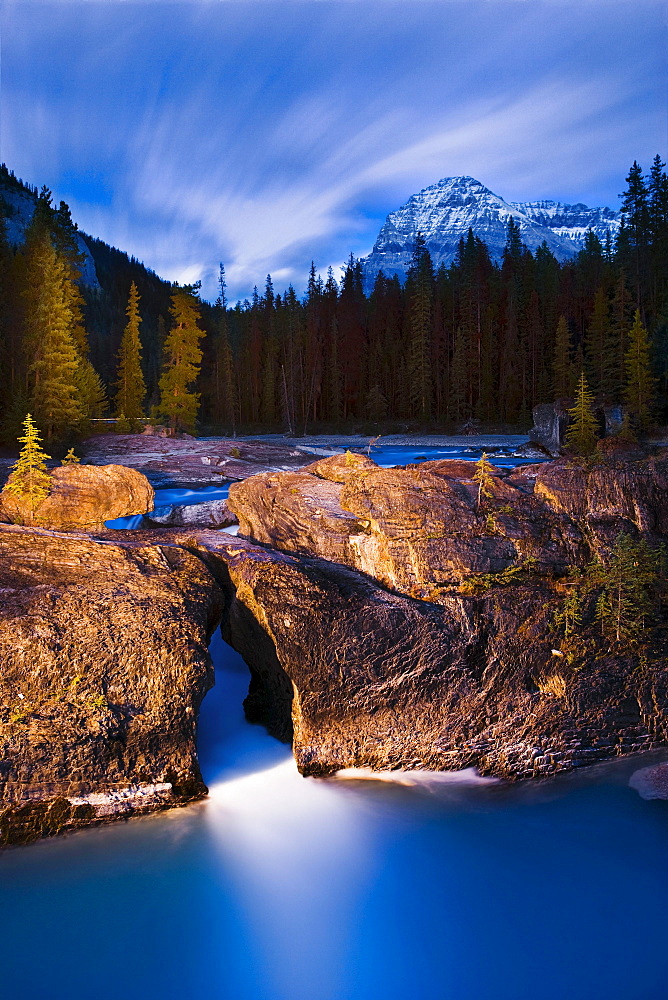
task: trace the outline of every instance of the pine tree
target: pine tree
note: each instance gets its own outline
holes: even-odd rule
[[[231,429],[232,435],[236,435],[237,408],[234,369],[234,360],[231,348],[229,334],[225,270],[224,265],[220,263],[218,280],[220,292],[216,305],[218,312],[218,325],[215,343],[214,366],[214,416],[217,423],[222,424],[227,428]]]
[[[585,340],[585,354],[590,382],[594,395],[609,398],[614,397],[614,388],[615,382],[614,373],[616,360],[615,351],[616,346],[611,335],[609,316],[609,303],[604,286],[600,286],[597,290]]]
[[[659,554],[651,549],[644,540],[635,541],[625,533],[620,533],[604,567],[597,567],[593,582],[603,585],[596,607],[596,617],[600,624],[603,634],[618,642],[626,642],[635,640],[644,627],[646,620],[653,615],[655,603],[655,592],[659,579]]]
[[[626,276],[624,270],[620,268],[615,286],[611,307],[610,326],[611,374],[613,389],[613,396],[617,401],[621,400],[626,379],[625,360],[628,348],[628,333],[632,318],[632,296],[627,284]]]
[[[623,200],[621,209],[628,229],[628,238],[633,264],[633,272],[636,289],[636,303],[639,309],[644,301],[644,294],[649,271],[648,262],[649,231],[650,223],[649,194],[640,165],[635,160],[626,179],[627,188],[622,196]]]
[[[655,397],[656,381],[652,372],[650,356],[651,350],[647,332],[641,321],[640,313],[637,309],[628,340],[628,348],[625,359],[626,379],[624,394],[625,401],[634,415],[641,430],[646,430],[649,425]]]
[[[79,356],[77,370],[75,374],[75,383],[77,387],[78,398],[81,404],[85,417],[101,418],[108,406],[108,402],[105,388],[100,377],[89,360]]]
[[[47,439],[64,435],[75,427],[83,415],[77,378],[80,361],[72,336],[72,316],[67,297],[65,265],[53,246],[48,234],[43,234],[32,247],[28,271],[28,287],[26,291],[26,349],[31,362],[29,370],[33,414],[44,430]]]
[[[657,153],[652,164],[648,181],[649,207],[649,222],[651,273],[651,303],[654,313],[665,307],[668,294],[668,177],[663,169],[666,165]]]
[[[410,334],[410,394],[413,413],[422,420],[430,419],[432,412],[432,379],[430,349],[433,294],[433,270],[430,256],[422,234],[418,233],[414,247],[412,261],[409,273],[410,303],[409,312]]]
[[[573,369],[570,348],[570,336],[566,318],[563,314],[559,320],[557,327],[553,357],[552,372],[552,388],[554,400],[571,396],[574,388]]]
[[[596,439],[597,423],[593,408],[594,398],[589,389],[584,372],[581,372],[576,392],[575,405],[568,411],[571,422],[566,432],[566,445],[577,454],[586,456],[592,454],[596,446]]]
[[[488,460],[487,454],[483,452],[481,457],[475,464],[476,471],[473,477],[474,481],[478,483],[478,489],[476,509],[480,509],[483,496],[487,498],[493,496],[492,486],[494,481],[492,473],[494,468]]]
[[[115,408],[116,417],[122,413],[130,420],[139,418],[142,414],[146,389],[141,364],[141,343],[139,330],[141,319],[139,312],[139,294],[134,280],[131,284],[126,310],[127,322],[122,337],[118,355]]]
[[[70,448],[62,460],[62,465],[69,465],[80,464],[80,460],[76,454],[71,446]]]
[[[173,295],[170,310],[174,324],[166,339],[165,346],[165,369],[159,384],[161,395],[158,412],[168,418],[172,431],[193,429],[196,421],[200,396],[193,388],[199,374],[202,355],[199,343],[204,334],[197,324],[200,319],[194,296],[188,289],[181,289]]]
[[[27,501],[31,523],[33,523],[35,510],[48,495],[51,487],[51,477],[47,470],[46,462],[51,457],[45,453],[39,443],[41,439],[37,428],[32,419],[31,414],[27,414],[23,424],[24,434],[17,439],[23,444],[18,460],[13,467],[4,489],[8,493]]]
[[[449,419],[459,422],[469,415],[466,408],[467,364],[465,339],[462,330],[458,329],[455,335],[454,347],[450,371],[447,402],[447,411]]]

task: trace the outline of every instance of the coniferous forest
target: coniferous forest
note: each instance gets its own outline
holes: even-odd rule
[[[0,229],[0,416],[4,441],[14,442],[29,411],[46,438],[65,441],[91,431],[90,420],[114,415],[119,430],[135,429],[140,414],[181,429],[224,434],[282,431],[294,434],[322,431],[454,430],[470,420],[487,427],[527,429],[535,404],[574,397],[582,374],[597,403],[625,403],[637,431],[666,420],[668,401],[668,176],[658,154],[648,174],[635,162],[627,175],[621,206],[625,218],[614,245],[589,232],[575,259],[560,264],[545,245],[530,253],[511,217],[501,264],[493,263],[485,245],[470,230],[451,266],[434,269],[423,239],[418,235],[406,284],[379,273],[369,288],[360,261],[350,257],[338,281],[332,270],[323,278],[312,265],[305,294],[301,299],[292,287],[276,291],[269,274],[249,299],[232,306],[227,302],[224,266],[220,265],[220,294],[214,305],[200,300],[197,287],[179,287],[165,282],[138,261],[96,239],[83,236],[96,265],[99,288],[81,282],[76,226],[65,203],[55,207],[48,188],[38,193],[2,166],[0,184],[33,195],[37,204],[23,244],[11,247],[3,223]],[[5,218],[13,207],[3,200]]]

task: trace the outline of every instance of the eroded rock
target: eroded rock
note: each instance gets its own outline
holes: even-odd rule
[[[237,523],[236,515],[229,509],[227,502],[223,499],[188,505],[174,505],[168,508],[162,508],[144,517],[145,524],[161,527],[183,527],[189,525],[194,527],[213,528],[225,528]]]
[[[496,469],[488,489],[491,496],[478,506],[478,486],[472,479],[475,469],[472,463],[453,461],[428,462],[404,468],[382,469],[369,460],[349,470],[343,482],[340,477],[322,478],[328,462],[340,464],[339,458],[323,461],[294,473],[258,476],[231,487],[228,503],[239,519],[240,534],[281,550],[318,556],[355,568],[397,591],[438,600],[438,588],[457,586],[474,574],[498,573],[531,562],[535,572],[563,573],[568,565],[586,558],[588,550],[581,531],[573,519],[560,517],[532,494],[534,480],[527,478],[522,490]]]
[[[451,594],[438,605],[390,592],[364,576],[331,562],[280,553],[210,531],[180,538],[201,555],[232,597],[224,629],[227,638],[248,662],[254,677],[249,701],[252,717],[284,737],[293,729],[293,751],[303,774],[323,775],[347,767],[453,770],[475,766],[483,773],[512,779],[538,776],[645,748],[654,740],[668,737],[668,687],[665,669],[649,679],[635,669],[631,658],[609,655],[592,658],[585,672],[553,652],[549,623],[559,599],[550,588],[533,583],[494,590],[479,596]]]
[[[52,485],[48,496],[32,511],[26,497],[9,492],[5,487],[0,494],[0,501],[3,511],[11,522],[18,524],[52,528],[65,531],[76,530],[91,531],[101,527],[106,520],[149,512],[153,507],[154,491],[145,476],[136,470],[117,465],[109,465],[100,467],[72,464],[54,468],[51,473]]]
[[[206,643],[221,614],[222,593],[201,560],[180,546],[129,541],[117,544],[80,535],[1,525],[0,540],[0,843],[20,842],[92,822],[179,804],[205,795],[194,743],[199,703],[214,678]]]
[[[145,434],[110,434],[91,437],[79,446],[80,454],[91,464],[104,465],[111,461],[136,469],[143,473],[155,487],[178,484],[187,486],[217,484],[244,479],[260,472],[301,467],[312,460],[312,456],[287,444],[221,438],[199,439],[186,435],[176,438]]]

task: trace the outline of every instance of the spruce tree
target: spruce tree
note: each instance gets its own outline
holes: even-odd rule
[[[649,192],[640,166],[635,160],[626,179],[627,188],[622,196],[623,200],[621,210],[625,217],[631,254],[633,274],[636,288],[636,303],[639,309],[644,300],[649,269],[648,252],[650,223]]]
[[[23,424],[24,434],[17,439],[23,444],[18,460],[13,467],[4,489],[8,493],[27,501],[31,524],[34,519],[35,510],[48,495],[51,487],[51,477],[47,470],[46,463],[50,456],[41,449],[39,432],[32,419],[31,414],[27,414]]]
[[[573,367],[571,359],[570,335],[566,318],[563,314],[559,320],[556,332],[552,369],[552,388],[554,400],[572,395],[574,387],[573,372]]]
[[[589,389],[584,372],[582,372],[576,390],[574,406],[568,411],[571,422],[566,432],[566,446],[571,449],[577,454],[586,456],[592,454],[596,446],[597,421],[593,409],[594,398]]]
[[[116,417],[122,414],[131,421],[141,417],[146,390],[141,365],[141,343],[139,329],[141,318],[139,312],[139,294],[134,280],[131,284],[126,311],[127,323],[122,336],[118,357],[118,364],[115,407]]]
[[[596,605],[596,617],[600,624],[603,635],[617,642],[626,642],[636,640],[643,630],[646,620],[654,614],[656,603],[656,591],[660,576],[659,572],[660,554],[650,549],[645,540],[635,541],[624,532],[618,536],[614,547],[603,567],[597,566],[592,574],[594,584],[602,584],[602,590]]]
[[[628,348],[625,359],[626,380],[624,391],[624,400],[634,415],[641,430],[646,430],[649,425],[655,397],[656,381],[652,372],[650,356],[650,344],[646,329],[642,323],[639,310],[637,310],[628,340]]]
[[[626,379],[625,360],[628,348],[628,333],[632,318],[632,298],[624,270],[620,268],[615,286],[611,305],[610,326],[611,380],[613,387],[613,395],[616,400],[621,400]]]
[[[53,246],[47,233],[32,246],[28,277],[29,285],[26,291],[26,349],[31,362],[29,368],[31,404],[36,420],[44,429],[46,438],[61,437],[75,427],[83,415],[77,378],[80,361],[72,336],[72,318],[67,295],[65,265]]]
[[[431,331],[433,292],[433,270],[430,256],[422,234],[418,233],[415,244],[409,273],[410,303],[409,309],[410,343],[409,369],[410,373],[410,397],[414,415],[424,421],[432,416]]]
[[[591,388],[595,395],[608,398],[614,397],[615,378],[614,374],[616,361],[614,341],[611,334],[609,315],[609,303],[604,286],[600,286],[595,294],[593,309],[586,335],[584,348]]]
[[[79,401],[82,408],[84,420],[88,418],[101,418],[108,406],[106,391],[101,379],[90,361],[86,358],[78,356],[78,366],[75,377]]]
[[[492,485],[493,487],[493,467],[488,460],[487,454],[483,452],[481,457],[475,464],[476,471],[473,478],[478,484],[478,490],[476,507],[478,511],[481,506],[482,497],[488,498],[493,496]]]
[[[165,341],[165,369],[159,384],[161,394],[158,412],[169,420],[172,431],[194,429],[199,406],[199,394],[193,390],[199,373],[202,354],[199,343],[204,334],[197,324],[200,319],[196,298],[188,288],[174,292],[170,309],[174,324]]]

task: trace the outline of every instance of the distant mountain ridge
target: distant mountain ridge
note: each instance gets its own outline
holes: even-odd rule
[[[29,186],[17,181],[9,184],[7,177],[0,176],[0,208],[4,214],[8,241],[15,248],[23,244],[26,232],[34,213],[37,201],[37,195]],[[94,260],[83,234],[77,231],[76,238],[79,252],[81,256],[81,282],[94,289],[100,288]]]
[[[591,228],[603,243],[609,234],[613,240],[620,226],[621,214],[608,208],[590,208],[583,204],[567,205],[550,200],[516,203],[509,203],[471,176],[447,177],[411,196],[403,206],[389,214],[376,240],[371,254],[362,261],[366,284],[370,285],[381,268],[388,277],[395,274],[404,280],[417,234],[422,233],[435,266],[448,265],[455,259],[460,239],[466,238],[469,228],[487,245],[493,260],[500,261],[506,241],[508,219],[511,215],[519,227],[521,239],[534,252],[544,241],[560,263],[570,259],[581,249],[587,231]]]

